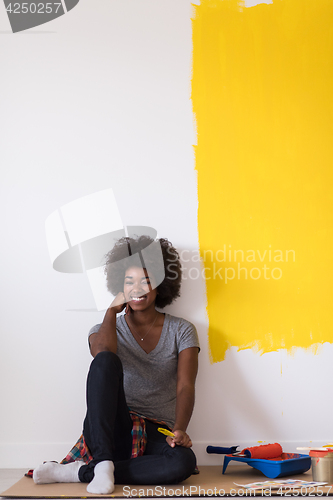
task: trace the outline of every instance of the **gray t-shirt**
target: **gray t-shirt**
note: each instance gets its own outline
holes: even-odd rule
[[[122,361],[124,373],[124,388],[127,403],[130,409],[146,417],[164,421],[172,428],[175,422],[177,371],[178,354],[183,350],[190,347],[199,347],[198,336],[194,325],[183,319],[166,314],[160,338],[156,347],[148,354],[142,349],[134,338],[123,316],[118,316],[116,325],[117,333],[117,354]],[[101,324],[95,326],[90,330],[89,335],[98,332]]]

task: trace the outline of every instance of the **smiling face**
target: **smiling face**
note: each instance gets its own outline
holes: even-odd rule
[[[155,307],[155,303],[157,292],[156,288],[152,289],[152,285],[154,285],[153,277],[148,277],[147,271],[140,267],[130,267],[125,271],[124,286],[124,293],[126,301],[133,310],[144,310],[150,306]]]

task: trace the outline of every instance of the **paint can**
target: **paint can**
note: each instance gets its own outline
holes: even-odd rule
[[[324,451],[310,450],[309,454],[311,458],[312,465],[312,469],[313,481],[322,482],[326,482],[333,485],[333,449],[329,451]]]

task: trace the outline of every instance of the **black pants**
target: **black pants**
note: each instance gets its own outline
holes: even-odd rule
[[[139,484],[154,485],[173,484],[183,481],[193,473],[196,465],[196,459],[192,449],[179,446],[172,448],[166,443],[165,436],[157,432],[158,425],[146,420],[147,446],[143,456],[131,459],[132,439],[132,422],[126,402],[123,386],[123,373],[121,361],[116,354],[105,351],[96,355],[91,365],[87,380],[87,412],[83,429],[83,435],[93,457],[92,462],[79,468],[79,478],[81,482],[89,482],[93,479],[95,464],[105,460],[113,460],[115,467],[115,483],[120,484]]]

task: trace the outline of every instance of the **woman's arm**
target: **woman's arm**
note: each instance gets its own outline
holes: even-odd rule
[[[180,445],[186,447],[191,447],[192,443],[189,437],[185,432],[189,423],[193,411],[195,395],[195,383],[198,367],[198,347],[190,347],[180,352],[178,356],[177,383],[176,416],[175,424],[173,430],[175,437],[173,438],[167,438],[168,443],[173,447],[176,445]]]
[[[91,334],[89,338],[90,352],[94,358],[99,352],[106,351],[117,352],[117,342],[116,323],[116,319],[117,313],[121,312],[126,305],[124,295],[121,291],[116,297],[109,308],[107,310],[104,317],[103,322],[98,332]]]

